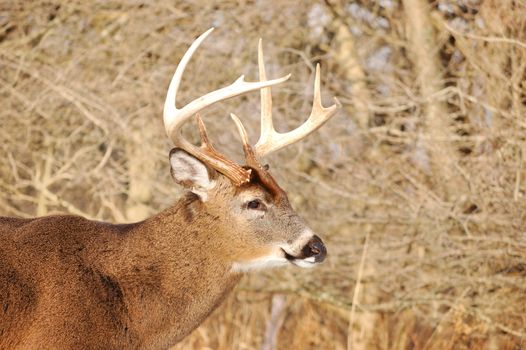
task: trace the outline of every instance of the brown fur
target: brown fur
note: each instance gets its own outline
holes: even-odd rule
[[[229,244],[223,240],[226,221],[218,218],[194,195],[189,193],[174,206],[147,220],[135,224],[117,225],[92,221],[77,216],[51,216],[34,219],[0,218],[0,349],[127,349],[140,348],[159,349],[168,348],[196,328],[219,304],[240,278],[240,274],[230,273]]]

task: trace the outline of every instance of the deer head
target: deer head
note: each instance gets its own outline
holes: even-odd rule
[[[292,264],[302,267],[312,267],[326,258],[326,248],[322,241],[294,211],[284,191],[261,162],[261,158],[307,136],[325,123],[337,111],[338,103],[325,108],[321,103],[319,64],[316,68],[313,108],[310,115],[304,124],[292,131],[280,134],[273,128],[272,115],[271,86],[285,82],[291,75],[268,81],[264,66],[261,39],[258,52],[259,82],[245,82],[243,75],[230,85],[207,94],[194,100],[181,108],[176,108],[176,97],[185,67],[198,47],[211,32],[212,28],[195,40],[183,57],[177,68],[169,87],[164,107],[164,123],[166,132],[176,146],[169,154],[172,175],[175,180],[195,195],[208,213],[219,220],[220,229],[216,228],[223,250],[232,263],[232,271],[245,271],[253,269]],[[238,117],[231,114],[232,119],[240,135],[245,156],[245,165],[237,164],[215,149],[208,138],[204,123],[197,113],[207,107],[219,101],[255,90],[261,90],[261,135],[254,148],[249,143],[246,131]],[[200,148],[182,137],[181,127],[195,115],[201,138]]]

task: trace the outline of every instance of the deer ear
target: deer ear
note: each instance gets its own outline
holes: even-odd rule
[[[210,169],[201,161],[180,148],[173,148],[170,152],[169,156],[171,168],[171,174],[175,181],[186,188],[188,188],[205,200],[204,196],[208,190],[212,189],[216,185],[210,174],[214,171]]]

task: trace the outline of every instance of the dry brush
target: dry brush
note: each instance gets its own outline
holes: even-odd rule
[[[179,189],[171,182],[167,165],[169,142],[162,129],[161,112],[166,89],[178,59],[194,37],[212,25],[218,28],[214,41],[205,45],[189,68],[182,87],[181,103],[231,82],[239,71],[257,79],[256,41],[263,37],[269,76],[292,72],[291,82],[274,90],[274,113],[282,115],[276,129],[286,131],[300,124],[309,114],[314,66],[320,61],[324,75],[324,100],[336,95],[345,108],[311,139],[268,160],[297,210],[309,218],[314,229],[325,234],[330,256],[325,266],[309,273],[291,269],[248,276],[235,294],[178,348],[326,348],[433,349],[456,348],[519,348],[526,345],[526,218],[525,154],[526,150],[526,4],[514,1],[335,1],[292,1],[262,2],[214,1],[139,2],[125,1],[41,1],[0,3],[0,190],[0,214],[25,217],[63,212],[116,222],[137,221],[175,202]],[[235,112],[249,125],[258,125],[258,93],[216,105],[203,116],[219,148],[234,156],[241,157],[228,113]]]

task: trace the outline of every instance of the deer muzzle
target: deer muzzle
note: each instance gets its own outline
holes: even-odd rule
[[[285,254],[285,258],[290,262],[300,267],[307,268],[312,267],[315,265],[324,261],[327,255],[327,250],[323,242],[320,237],[316,235],[312,235],[310,239],[305,243],[299,252],[299,254],[292,254],[283,249]]]

